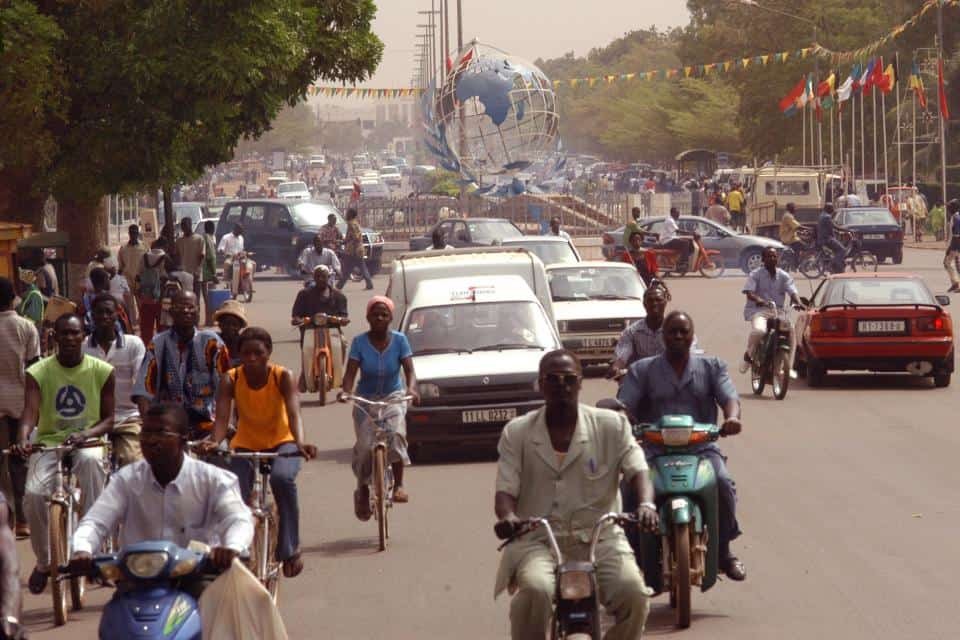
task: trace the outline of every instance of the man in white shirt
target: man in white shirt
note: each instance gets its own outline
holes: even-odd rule
[[[321,265],[325,265],[332,271],[335,276],[339,277],[341,269],[341,263],[335,252],[330,249],[323,246],[323,238],[318,233],[313,240],[313,245],[304,249],[299,258],[298,262],[301,273],[306,274],[313,274],[317,266]]]
[[[680,262],[689,265],[690,256],[693,250],[693,241],[688,237],[680,237],[692,235],[680,230],[678,222],[680,215],[679,210],[675,207],[670,208],[670,215],[664,220],[663,229],[659,235],[659,245],[664,248],[677,250],[680,254]]]
[[[185,548],[193,539],[211,546],[210,559],[217,568],[226,571],[234,558],[250,546],[254,531],[252,516],[240,495],[238,480],[234,474],[186,455],[188,420],[182,405],[158,404],[147,409],[140,437],[144,459],[127,466],[111,477],[106,488],[80,522],[73,538],[72,571],[88,571],[91,565],[94,552],[99,550],[103,541],[120,525],[120,542],[122,547],[147,540],[167,540]]]
[[[110,433],[119,466],[124,466],[141,458],[139,439],[141,420],[137,404],[132,399],[132,390],[146,351],[145,346],[140,338],[131,334],[125,335],[116,331],[117,303],[111,294],[99,294],[92,302],[93,333],[84,342],[83,350],[85,354],[98,358],[114,366],[115,388],[114,430]]]
[[[225,257],[224,268],[224,278],[227,283],[232,282],[232,268],[234,256],[245,250],[244,240],[243,235],[244,231],[241,224],[236,223],[231,232],[224,235],[218,244],[217,251]]]
[[[555,216],[556,217],[551,218],[549,225],[550,225],[550,229],[548,235],[558,237],[560,237],[569,241],[570,237],[568,233],[562,230],[561,229],[561,222],[560,218]]]

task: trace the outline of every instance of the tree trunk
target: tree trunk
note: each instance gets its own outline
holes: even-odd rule
[[[167,243],[169,253],[173,254],[175,247],[175,223],[172,204],[172,187],[168,184],[162,186],[163,202],[163,211],[161,225],[162,231]]]
[[[59,202],[58,217],[58,230],[69,233],[69,245],[66,252],[69,287],[66,294],[75,301],[80,298],[82,284],[86,276],[86,266],[100,247],[108,243],[108,213],[105,206],[106,197],[90,201],[65,200]]]
[[[0,220],[32,225],[34,233],[43,232],[43,219],[45,195],[38,192],[35,188],[38,173],[30,169],[11,167],[0,168]]]

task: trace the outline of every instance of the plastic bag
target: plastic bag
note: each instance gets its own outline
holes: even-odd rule
[[[240,560],[235,558],[230,569],[222,574],[204,590],[199,601],[204,640],[288,640],[287,634],[278,610],[268,592]]]

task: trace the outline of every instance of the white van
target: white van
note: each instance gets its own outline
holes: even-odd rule
[[[386,293],[395,303],[394,328],[399,326],[411,299],[421,282],[454,277],[503,276],[509,275],[518,276],[541,303],[552,326],[556,326],[554,310],[544,265],[538,257],[524,249],[500,247],[473,247],[458,249],[423,251],[402,255],[395,259]]]
[[[540,301],[521,276],[513,275],[477,275],[471,276],[422,280],[417,284],[398,325],[410,342],[421,401],[419,405],[410,407],[407,414],[407,438],[413,455],[417,456],[424,446],[439,445],[455,446],[472,445],[493,446],[507,421],[544,405],[538,385],[539,362],[545,353],[561,347],[554,327]]]

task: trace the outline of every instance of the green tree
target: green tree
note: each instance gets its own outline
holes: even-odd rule
[[[46,177],[60,204],[60,227],[72,234],[71,267],[80,272],[87,256],[103,239],[105,219],[98,207],[105,194],[169,185],[197,178],[206,166],[229,160],[239,139],[263,135],[283,105],[295,106],[314,80],[353,82],[369,77],[382,57],[382,43],[369,29],[375,10],[373,0],[223,0],[213,3],[200,0],[157,0],[147,3],[121,0],[81,3],[48,0],[35,3],[41,14],[53,20],[65,35],[56,49],[56,63],[69,81],[64,91],[68,107],[62,117],[49,117],[44,125],[58,145]]]
[[[321,146],[321,127],[317,119],[317,113],[305,102],[292,107],[283,108],[271,124],[270,129],[256,139],[244,139],[238,144],[237,151],[240,155],[254,151],[265,153],[275,149],[282,149],[292,152],[304,153]]]

